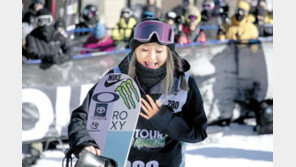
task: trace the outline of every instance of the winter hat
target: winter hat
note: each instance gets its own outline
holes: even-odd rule
[[[97,39],[101,39],[105,37],[106,33],[106,29],[101,23],[97,23],[95,27],[94,28],[94,35]]]
[[[132,52],[139,46],[142,44],[147,43],[156,42],[162,45],[164,45],[159,42],[157,37],[156,34],[153,34],[149,41],[145,42],[141,42],[137,40],[134,39],[134,38],[130,41],[129,45]],[[171,44],[166,45],[169,47],[171,51],[174,51],[175,49],[175,44],[173,43]],[[140,22],[143,22],[149,20],[153,20],[160,21],[159,19],[155,18],[147,18],[145,19],[144,19]]]
[[[244,1],[240,1],[238,5],[238,8],[242,9],[246,11],[248,13],[250,9],[250,4],[248,2]]]
[[[142,14],[141,18],[144,19],[151,18],[155,18],[155,13],[147,11],[144,11]]]
[[[193,16],[197,16],[196,20],[194,21],[199,22],[201,21],[201,16],[200,12],[197,7],[196,7],[192,5],[191,4],[188,8],[187,12],[185,14],[185,19],[187,23],[191,22],[193,20],[189,17],[192,15]]]
[[[166,19],[171,19],[175,20],[177,16],[177,14],[173,11],[169,11],[165,16]]]
[[[51,15],[50,11],[45,8],[41,9],[36,13],[36,15],[37,17],[45,15]]]
[[[215,6],[215,4],[214,0],[205,0],[203,3],[203,9],[208,10],[213,10]]]
[[[36,20],[38,26],[49,25],[51,25],[53,22],[53,18],[49,10],[48,10],[44,8],[42,9],[40,9],[36,14],[37,17]]]
[[[121,17],[128,18],[129,18],[133,15],[133,11],[128,7],[126,7],[122,9],[121,12]]]
[[[37,3],[44,5],[45,4],[45,0],[34,0],[34,4],[39,4]]]
[[[156,42],[162,45],[158,40],[158,39],[156,35],[157,34],[153,34],[149,41],[145,42],[141,42],[132,38],[132,39],[129,44],[131,51],[128,55],[127,54],[126,60],[129,61],[131,56],[133,55],[133,53],[137,47],[145,43]],[[180,59],[181,61],[181,67],[182,67],[184,71],[188,71],[190,69],[190,65],[187,60],[184,59],[180,57],[178,53],[175,50],[175,43],[172,43],[172,44],[165,45],[168,46],[172,53],[174,55]],[[148,19],[144,19],[140,22],[143,22],[149,20],[153,20],[160,21],[159,19],[155,18],[146,18]],[[180,74],[182,75],[183,74],[184,76],[184,73]]]
[[[65,27],[65,22],[61,19],[57,19],[54,25],[54,26],[56,29],[60,27],[66,28]]]

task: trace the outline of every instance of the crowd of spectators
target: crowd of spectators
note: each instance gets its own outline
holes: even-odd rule
[[[273,16],[272,11],[267,11],[266,0],[258,0],[257,5],[251,6],[248,2],[243,0],[239,1],[233,16],[229,16],[229,6],[224,0],[204,0],[200,7],[190,4],[189,0],[183,0],[182,4],[177,6],[165,13],[161,9],[156,6],[156,0],[147,0],[146,5],[139,8],[139,6],[125,7],[121,10],[118,23],[110,29],[105,27],[99,20],[99,13],[97,7],[91,4],[87,5],[83,10],[79,21],[76,25],[76,29],[81,29],[85,28],[90,31],[78,31],[74,37],[87,36],[81,43],[82,50],[79,53],[84,54],[101,51],[109,51],[129,48],[129,42],[133,34],[133,28],[140,20],[149,17],[156,17],[166,22],[174,28],[175,32],[175,42],[181,44],[187,44],[193,42],[199,42],[204,43],[210,40],[242,40],[255,39],[259,37],[272,36],[273,32],[272,26],[266,26],[266,24],[273,24]],[[63,63],[71,58],[70,48],[65,27],[65,23],[60,19],[54,20],[48,10],[44,6],[45,0],[34,0],[27,12],[23,12],[22,26],[23,34],[23,38],[22,46],[23,56],[27,59],[40,59],[45,63]],[[111,33],[107,33],[109,29]]]

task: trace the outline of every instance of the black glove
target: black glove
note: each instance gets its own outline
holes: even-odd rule
[[[46,64],[53,64],[53,56],[55,55],[45,55],[47,56],[43,56],[39,59],[41,59],[41,63]]]
[[[52,60],[54,64],[61,64],[71,59],[71,56],[67,54],[57,54],[53,56]]]
[[[105,157],[101,156],[97,156],[90,152],[86,150],[83,150],[81,155],[77,162],[76,163],[74,167],[101,167],[99,166],[106,167],[117,167],[118,165],[116,161],[110,158]]]
[[[40,68],[45,70],[50,68],[53,64],[53,55],[46,55],[41,57],[40,56],[41,61],[40,66]]]

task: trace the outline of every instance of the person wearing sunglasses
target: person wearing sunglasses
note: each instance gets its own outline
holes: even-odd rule
[[[201,15],[199,10],[195,6],[191,5],[190,5],[185,15],[185,24],[182,25],[182,31],[179,32],[176,37],[177,38],[177,42],[181,44],[187,44],[193,42],[206,42],[206,36],[204,32],[204,31],[199,28],[199,24],[201,20]]]
[[[248,15],[249,13],[250,8],[250,4],[248,2],[244,1],[240,1],[237,8],[236,13],[232,16],[231,20],[232,20],[231,24],[227,31],[226,36],[227,39],[234,40],[246,40],[258,38],[258,34],[259,35],[257,27],[251,22]]]
[[[187,60],[181,58],[175,50],[174,37],[174,29],[166,23],[154,18],[143,20],[135,26],[133,37],[130,43],[131,51],[118,65],[107,73],[122,73],[127,74],[134,79],[138,86],[141,93],[141,110],[134,134],[127,162],[127,167],[136,166],[159,166],[176,167],[184,165],[185,161],[184,154],[184,142],[195,143],[203,141],[207,136],[206,130],[207,126],[207,118],[204,110],[202,97],[195,80],[188,73],[190,66]],[[87,150],[97,155],[101,155],[99,147],[89,136],[86,127],[89,102],[96,84],[89,92],[83,104],[72,113],[68,130],[70,148],[78,158],[82,150]]]

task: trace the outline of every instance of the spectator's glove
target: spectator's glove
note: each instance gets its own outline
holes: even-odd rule
[[[54,65],[55,64],[61,64],[71,59],[71,56],[67,54],[57,54],[55,55],[54,55],[52,59]]]
[[[53,62],[53,56],[55,55],[47,55],[40,57],[42,63],[47,64],[52,64]]]
[[[47,55],[40,57],[41,61],[40,66],[40,68],[46,70],[44,69],[49,69],[53,64],[53,55]]]

